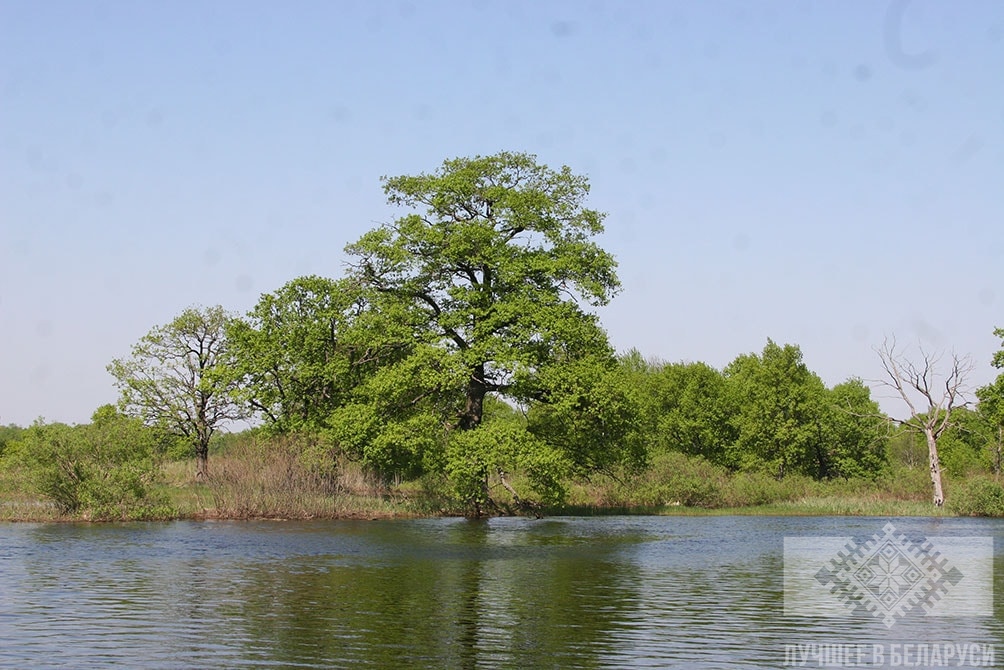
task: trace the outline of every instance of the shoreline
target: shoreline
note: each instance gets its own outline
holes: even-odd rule
[[[807,498],[799,501],[739,507],[692,507],[681,505],[647,506],[613,506],[576,504],[545,508],[540,518],[633,516],[692,517],[758,516],[775,517],[901,517],[924,518],[995,518],[960,514],[948,508],[935,508],[930,503],[922,504],[915,501],[886,501],[883,505],[854,499]],[[404,519],[464,518],[463,514],[455,512],[425,513],[412,510],[360,509],[334,514],[314,514],[292,515],[273,514],[253,515],[227,514],[208,509],[179,511],[173,514],[141,516],[102,517],[94,518],[90,514],[60,515],[45,501],[4,502],[0,503],[0,523],[81,523],[88,524],[187,521],[223,521],[232,522],[271,521],[278,522],[301,521],[382,521]],[[21,505],[33,507],[39,514],[4,514]],[[532,519],[532,515],[492,514],[481,519],[519,516]]]

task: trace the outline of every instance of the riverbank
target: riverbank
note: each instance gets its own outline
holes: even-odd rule
[[[164,461],[139,504],[62,511],[53,503],[31,492],[30,486],[11,471],[0,472],[0,521],[86,521],[206,519],[376,519],[459,516],[467,511],[461,503],[450,497],[450,486],[442,475],[395,481],[378,480],[351,461],[340,461],[322,470],[304,465],[295,453],[274,449],[252,454],[236,449],[212,458],[209,478],[198,482],[193,461]],[[930,503],[930,483],[924,467],[895,467],[872,479],[839,479],[820,481],[798,475],[777,479],[760,473],[733,473],[700,459],[677,453],[657,454],[642,472],[610,472],[566,483],[566,503],[533,510],[548,516],[628,514],[706,516],[734,515],[759,516],[1004,516],[1004,488],[987,475],[946,479],[948,503],[940,509]],[[490,490],[496,508],[485,507],[493,514],[510,514],[519,509],[508,490]],[[515,490],[526,490],[526,483],[516,474],[510,481]]]
[[[0,521],[68,521],[205,519],[380,519],[463,515],[464,509],[438,492],[435,481],[384,483],[372,481],[350,466],[341,466],[337,480],[324,486],[283,480],[266,466],[237,472],[222,458],[209,482],[196,482],[192,463],[174,462],[163,465],[164,479],[155,489],[152,504],[142,509],[104,510],[96,515],[91,509],[62,514],[52,502],[16,489],[11,479],[0,480]],[[717,478],[685,468],[686,463],[672,458],[631,479],[606,475],[568,484],[568,502],[541,508],[544,516],[634,514],[694,516],[968,516],[976,513],[971,488],[958,481],[945,507],[937,508],[927,498],[926,482],[914,473],[898,473],[895,480],[820,482],[792,478],[788,481],[762,481],[744,474]],[[674,474],[656,472],[660,465],[675,467]],[[689,500],[679,499],[686,490],[692,494]]]
[[[669,516],[864,516],[889,517],[940,517],[969,516],[955,513],[950,505],[939,509],[929,504],[906,501],[893,501],[880,504],[853,498],[809,498],[785,503],[743,507],[709,508],[679,506],[637,507],[612,507],[597,505],[565,505],[545,508],[542,515],[547,517],[632,515]],[[393,501],[362,498],[351,498],[343,501],[341,510],[301,515],[289,515],[276,513],[250,514],[227,514],[213,508],[174,508],[162,514],[155,513],[136,516],[125,515],[119,518],[94,518],[90,513],[60,514],[54,505],[39,500],[16,501],[0,500],[0,522],[85,522],[193,520],[273,520],[277,521],[323,519],[376,520],[429,517],[460,516],[460,512],[446,511],[435,513],[417,511],[405,501]]]

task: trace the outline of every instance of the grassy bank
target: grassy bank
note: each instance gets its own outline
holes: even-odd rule
[[[55,505],[27,492],[23,482],[12,472],[0,473],[0,520],[38,521],[148,519],[284,519],[379,518],[457,515],[464,509],[446,497],[444,481],[433,477],[407,482],[380,481],[351,461],[326,458],[304,459],[301,445],[294,443],[245,441],[213,456],[209,480],[197,482],[193,462],[169,461],[161,464],[159,480],[150,487],[147,506],[125,510],[106,509],[96,514],[91,509],[62,515]],[[948,480],[949,499],[945,509],[933,508],[929,498],[930,485],[924,468],[899,468],[873,480],[816,481],[806,477],[793,476],[778,480],[764,475],[729,472],[699,459],[673,453],[657,455],[642,473],[612,472],[568,483],[568,503],[544,510],[549,515],[645,514],[672,515],[832,515],[901,516],[1004,515],[1004,489],[988,478]]]

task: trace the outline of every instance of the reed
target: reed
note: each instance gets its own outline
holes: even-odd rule
[[[303,438],[293,437],[252,439],[234,445],[212,462],[205,488],[211,504],[203,506],[205,516],[235,519],[268,518],[295,519],[396,516],[406,513],[404,506],[395,500],[384,484],[334,453],[323,453],[316,443],[304,444]]]

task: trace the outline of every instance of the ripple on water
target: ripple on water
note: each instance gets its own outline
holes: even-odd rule
[[[689,667],[694,668],[781,667],[785,645],[832,641],[868,644],[904,640],[1001,642],[1004,617],[973,620],[904,621],[891,632],[873,620],[784,618],[782,549],[784,535],[861,535],[875,520],[755,518],[612,517],[583,519],[497,519],[485,522],[445,519],[378,522],[121,524],[115,526],[0,524],[0,667],[195,667]],[[960,521],[956,524],[940,522],[932,532],[1003,536],[1002,524]]]

